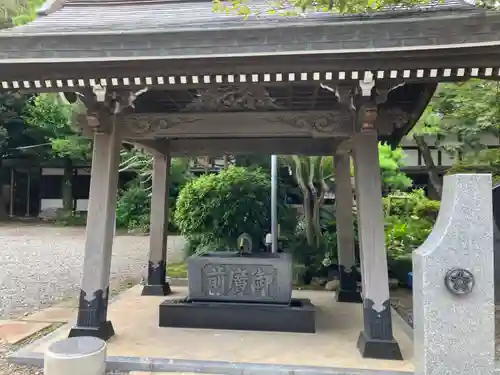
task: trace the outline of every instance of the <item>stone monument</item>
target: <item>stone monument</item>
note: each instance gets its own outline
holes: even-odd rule
[[[495,339],[494,279],[493,260],[493,225],[491,176],[487,174],[459,174],[445,177],[441,208],[435,227],[423,245],[415,252],[413,260],[414,349],[416,375],[494,375]]]
[[[251,253],[240,251],[210,252],[199,256],[191,256],[188,260],[188,277],[189,293],[187,298],[180,300],[167,300],[160,305],[160,327],[177,327],[277,331],[315,333],[315,308],[308,299],[292,299],[292,257],[285,253]]]

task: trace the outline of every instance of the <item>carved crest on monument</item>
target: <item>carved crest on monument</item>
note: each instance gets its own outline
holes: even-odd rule
[[[182,110],[188,112],[219,112],[269,110],[275,110],[280,108],[264,87],[255,85],[251,86],[241,86],[211,87],[206,89],[200,90],[196,99]]]
[[[291,114],[290,113],[282,114],[278,114],[275,116],[264,118],[266,121],[273,122],[280,122],[285,123],[297,129],[309,130],[312,132],[327,134],[333,134],[337,132],[348,132],[352,131],[353,125],[352,123],[353,119],[349,111],[340,110],[335,112],[317,113]]]

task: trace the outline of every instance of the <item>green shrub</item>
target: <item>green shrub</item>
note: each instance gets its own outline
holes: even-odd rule
[[[391,216],[386,218],[386,246],[389,257],[395,259],[409,254],[423,243],[433,229],[434,221],[429,219],[421,218],[412,215],[411,217],[405,219],[397,216]]]
[[[288,244],[287,248],[293,257],[294,263],[298,268],[302,269],[301,274],[301,280],[294,280],[301,284],[308,284],[313,277],[327,277],[329,270],[333,267],[337,267],[338,260],[337,245],[337,234],[335,230],[329,231],[324,231],[322,237],[321,242],[319,247],[309,245],[304,231],[300,230],[295,234],[288,237]]]
[[[424,242],[432,230],[440,208],[440,202],[432,200],[426,197],[423,190],[418,189],[408,193],[397,193],[384,198],[386,245],[389,269],[391,276],[395,277],[402,283],[407,283],[407,274],[411,271],[412,257],[412,252]]]
[[[401,147],[393,148],[389,145],[384,143],[379,143],[379,160],[381,171],[381,175],[383,183],[383,190],[387,192],[399,190],[408,190],[412,185],[412,179],[408,177],[405,173],[401,171],[401,168],[404,164],[404,160],[406,156]]]
[[[434,221],[439,211],[440,203],[439,201],[432,200],[426,197],[424,190],[420,189],[417,189],[410,192],[397,192],[389,195],[383,198],[384,211],[386,216],[393,216],[408,217],[414,215],[419,217],[428,218]]]
[[[179,230],[175,224],[173,218],[175,214],[176,198],[176,197],[169,196],[169,224],[168,231],[169,235],[178,234]],[[172,192],[172,188],[170,192],[171,194]]]
[[[388,262],[388,267],[390,276],[398,279],[401,284],[406,284],[408,280],[408,272],[411,272],[412,266],[412,252],[416,249],[424,242],[432,230],[434,224],[434,220],[412,216],[406,219],[395,216],[386,218],[386,247]]]
[[[228,240],[214,238],[210,235],[205,235],[194,235],[186,236],[187,240],[184,250],[185,257],[188,257],[192,255],[201,255],[209,252],[220,251],[226,251],[235,250],[236,246],[236,242],[232,242]]]
[[[116,213],[116,219],[117,227],[129,230],[139,230],[143,232],[149,232],[150,212],[150,198],[148,190],[138,184],[131,184],[121,191],[117,202]]]
[[[417,204],[413,211],[413,214],[418,217],[428,219],[434,222],[437,218],[440,208],[440,202],[438,201],[428,199],[421,202]]]
[[[149,232],[150,222],[150,192],[144,187],[137,183],[137,181],[133,181],[130,185],[126,186],[120,193],[117,203],[116,214],[117,227],[133,231],[137,230],[144,233]],[[175,213],[175,205],[176,201],[174,197],[169,197],[169,225],[168,234],[177,234],[179,231],[173,222],[173,216]]]
[[[221,250],[236,247],[236,240],[243,233],[247,233],[252,237],[254,248],[257,249],[261,243],[265,235],[270,229],[270,179],[259,170],[251,170],[241,167],[231,167],[217,174],[208,174],[187,183],[180,192],[176,204],[174,216],[174,222],[181,232],[191,243],[189,252],[196,252],[198,247],[217,247]],[[290,208],[284,206],[284,199],[280,199],[282,203],[278,209],[279,219],[282,233],[295,226],[296,220],[291,220]]]

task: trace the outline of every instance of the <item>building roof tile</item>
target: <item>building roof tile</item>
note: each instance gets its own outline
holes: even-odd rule
[[[362,14],[348,15],[320,12],[309,12],[293,17],[268,14],[269,5],[268,1],[256,0],[250,4],[260,15],[252,16],[245,20],[239,15],[213,12],[211,1],[199,0],[104,0],[66,0],[60,9],[50,14],[42,16],[28,24],[1,31],[0,33],[18,35],[49,34],[112,33],[163,31],[199,31],[205,29],[257,28],[269,28],[271,24],[277,26],[305,25],[373,19],[399,18],[452,13],[471,11],[474,7],[462,0],[433,0],[429,3],[410,8],[396,7],[384,11]]]

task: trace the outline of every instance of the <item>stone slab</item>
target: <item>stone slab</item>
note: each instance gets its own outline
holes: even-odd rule
[[[73,308],[69,307],[62,307],[56,306],[54,307],[50,307],[46,309],[39,311],[27,316],[22,318],[23,321],[42,322],[59,323],[70,322],[76,318],[77,310]]]
[[[291,305],[279,305],[240,303],[208,302],[185,302],[185,300],[166,300],[159,306],[159,327],[189,328],[235,330],[261,331],[284,332],[315,333],[315,307],[308,299],[292,299]]]
[[[32,322],[13,320],[0,320],[0,341],[4,341],[8,344],[15,344],[31,336],[39,331],[49,327],[52,323],[36,322]]]

